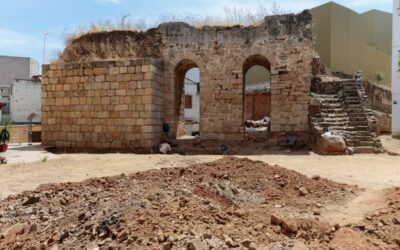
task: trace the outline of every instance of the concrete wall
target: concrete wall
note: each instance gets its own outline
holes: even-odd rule
[[[33,122],[40,123],[41,119],[41,82],[33,80],[15,80],[12,86],[12,91],[10,103],[11,105],[11,111],[10,118],[12,122],[19,123],[27,123],[28,121],[27,117],[33,113],[34,113],[38,116],[32,120]]]
[[[124,149],[128,145],[133,148],[147,152],[152,148],[158,147],[161,138],[163,115],[162,73],[159,61],[152,59],[140,59],[136,60],[108,61],[99,61],[88,63],[67,63],[43,65],[42,92],[42,145],[47,146],[55,146],[63,148],[84,148],[104,150]]]
[[[15,79],[30,79],[33,75],[37,75],[39,71],[39,66],[38,62],[30,58],[21,57],[0,56],[0,86],[11,86]]]
[[[340,71],[351,75],[358,70],[362,70],[364,78],[372,81],[374,74],[378,71],[383,72],[387,78],[379,84],[390,86],[391,82],[391,53],[389,52],[391,47],[391,14],[375,10],[360,14],[333,2],[319,6],[311,10],[313,17],[313,35],[315,39],[315,48],[324,63],[333,71]]]
[[[400,74],[399,70],[400,52],[400,14],[399,10],[400,6],[400,2],[398,0],[394,0],[393,7],[393,32],[392,65],[392,97],[393,101],[392,112],[392,134],[396,137],[400,137]]]

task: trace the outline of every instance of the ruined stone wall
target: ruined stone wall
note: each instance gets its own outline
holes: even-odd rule
[[[276,17],[267,17],[264,23],[259,26],[242,28],[238,26],[229,28],[207,27],[200,30],[182,23],[160,25],[165,47],[162,51],[162,57],[165,63],[164,74],[164,81],[166,89],[165,120],[173,125],[179,115],[179,102],[182,91],[182,84],[179,80],[179,75],[192,67],[200,67],[200,138],[207,140],[241,141],[245,139],[244,122],[244,77],[248,69],[255,65],[262,65],[271,71],[271,132],[280,135],[303,133],[308,133],[308,110],[313,51],[311,32],[311,16],[306,12],[296,16],[292,15]]]
[[[246,71],[255,65],[262,65],[271,72],[271,129],[264,136],[285,139],[288,134],[295,134],[308,138],[309,129],[308,118],[309,97],[311,80],[311,64],[314,53],[313,48],[311,26],[311,15],[308,10],[296,15],[287,15],[266,17],[264,21],[256,26],[210,27],[196,28],[184,23],[166,23],[146,32],[117,31],[86,35],[73,41],[65,50],[61,58],[65,62],[88,62],[100,59],[140,57],[158,58],[163,62],[162,75],[157,86],[161,89],[145,88],[146,93],[161,92],[163,103],[158,103],[161,99],[153,99],[145,104],[157,104],[156,111],[145,109],[120,110],[125,114],[139,110],[149,124],[138,124],[137,117],[111,116],[118,106],[96,108],[98,113],[91,113],[89,117],[77,117],[76,110],[85,107],[75,101],[70,106],[53,110],[49,110],[58,99],[54,95],[60,95],[65,99],[63,85],[67,83],[58,74],[70,74],[70,70],[64,69],[68,64],[53,65],[44,68],[44,80],[59,87],[53,91],[45,87],[45,93],[52,95],[43,97],[44,101],[53,103],[44,106],[45,112],[49,112],[45,118],[44,141],[48,144],[62,138],[58,144],[62,146],[74,146],[75,131],[77,127],[68,127],[62,130],[64,120],[74,118],[74,126],[87,124],[93,129],[93,121],[99,122],[95,115],[102,115],[103,122],[107,129],[101,132],[106,139],[81,141],[81,133],[79,137],[79,146],[117,147],[127,139],[124,134],[130,127],[125,119],[135,124],[134,139],[143,146],[155,145],[158,137],[158,129],[164,121],[169,124],[170,130],[162,135],[166,139],[176,138],[179,121],[183,120],[184,107],[182,101],[185,74],[190,69],[197,66],[200,70],[200,138],[204,140],[231,141],[238,142],[246,140],[244,121],[245,94],[244,81]],[[107,79],[113,70],[107,66],[102,73],[105,79],[104,91],[108,89]],[[125,97],[124,84],[120,84],[110,91],[121,94],[120,98]],[[86,75],[79,76],[80,81],[88,85]],[[127,126],[117,131],[107,126]],[[85,67],[84,64],[73,64],[73,67]],[[55,71],[59,66],[61,71],[54,77]],[[139,132],[148,133],[144,136],[135,134]],[[80,99],[91,97],[86,94]],[[151,119],[156,113],[158,119]],[[90,84],[95,84],[93,76]],[[147,138],[153,133],[153,137]]]
[[[390,114],[392,113],[392,94],[391,89],[385,86],[381,85],[374,84],[367,81],[363,81],[363,85],[370,102],[371,106],[374,110],[376,110]]]
[[[161,90],[162,74],[159,61],[152,59],[142,59],[138,60],[102,61],[87,63],[64,63],[47,65],[43,65],[42,92],[42,145],[70,148],[111,149],[121,149],[127,146],[137,149],[148,149],[158,146],[161,134],[163,115],[163,95]]]

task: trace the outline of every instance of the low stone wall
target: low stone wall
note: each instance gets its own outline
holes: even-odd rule
[[[373,110],[373,112],[376,118],[377,122],[377,128],[380,134],[387,134],[392,132],[392,115],[384,112],[376,111],[378,110]]]
[[[60,148],[99,149],[107,150],[129,148],[148,151],[153,147],[157,147],[161,137],[163,114],[163,96],[161,92],[162,72],[159,61],[152,59],[140,59],[136,60],[110,61],[99,61],[88,63],[67,63],[43,65],[42,92],[42,144],[46,146],[55,146]]]
[[[370,103],[371,107],[374,111],[377,121],[377,128],[380,133],[391,133],[392,129],[392,93],[390,88],[365,81],[364,80],[363,84]]]
[[[365,91],[369,99],[371,107],[375,110],[390,114],[392,113],[392,93],[390,88],[365,81],[363,83]]]

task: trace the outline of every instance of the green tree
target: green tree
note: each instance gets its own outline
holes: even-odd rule
[[[377,84],[378,84],[385,79],[385,76],[383,72],[376,72],[374,75],[374,79]]]

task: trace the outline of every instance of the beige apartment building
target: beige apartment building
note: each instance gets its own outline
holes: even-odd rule
[[[385,79],[379,83],[387,86],[391,86],[392,26],[392,14],[376,10],[371,10],[364,13],[358,13],[350,9],[333,2],[330,2],[314,8],[311,11],[313,19],[313,32],[315,49],[322,60],[332,71],[340,71],[352,75],[355,71],[362,70],[364,79],[372,81],[375,73],[379,71],[384,73]]]

